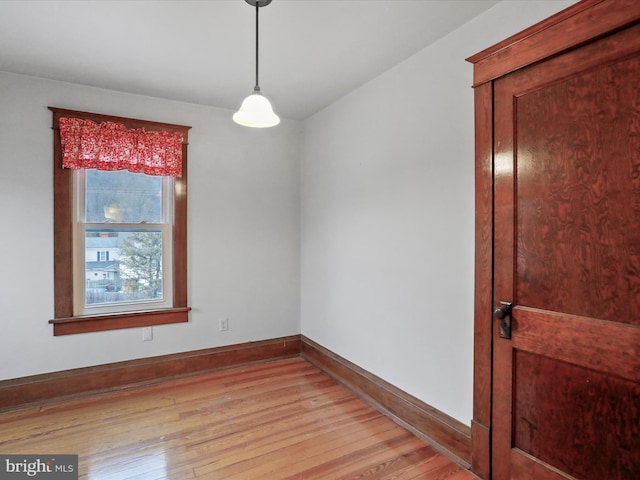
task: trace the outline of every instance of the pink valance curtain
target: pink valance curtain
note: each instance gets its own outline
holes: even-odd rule
[[[97,123],[87,119],[61,117],[59,121],[63,159],[62,160],[63,167],[73,169],[126,170],[147,175],[180,177],[182,172],[182,133],[163,131],[145,131],[141,129],[127,129],[124,125],[111,122]]]

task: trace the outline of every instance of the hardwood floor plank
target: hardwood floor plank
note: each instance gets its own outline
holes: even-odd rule
[[[199,479],[252,480],[386,479],[459,480],[476,478],[461,467],[370,406],[303,359],[292,358],[224,370],[143,387],[8,411],[0,412],[0,451],[7,454],[79,454],[79,478],[85,480],[160,480]]]
[[[410,480],[426,478],[432,478],[438,472],[451,469],[452,465],[450,459],[443,455],[436,453],[435,455],[431,455],[412,463],[408,464],[397,472],[389,473],[384,473],[380,478],[385,480],[389,479],[398,480]]]
[[[398,458],[408,451],[424,446],[423,441],[413,442],[417,438],[407,436],[408,431],[399,433],[397,429],[392,429],[385,435],[377,435],[366,442],[361,442],[351,445],[350,441],[336,446],[336,448],[316,460],[314,466],[288,478],[320,479],[329,478],[351,478],[355,472],[368,472],[381,461],[386,462],[390,458]],[[382,454],[387,457],[381,459]],[[350,445],[346,449],[345,445]]]

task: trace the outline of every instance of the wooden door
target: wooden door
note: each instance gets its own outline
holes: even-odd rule
[[[611,480],[640,479],[640,26],[634,26],[572,51],[498,79],[494,84],[494,306],[511,301],[511,339],[500,338],[498,320],[493,325],[492,444],[491,461],[492,479],[544,480],[549,479]]]

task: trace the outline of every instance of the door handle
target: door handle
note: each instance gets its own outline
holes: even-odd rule
[[[496,318],[500,321],[500,329],[499,334],[501,338],[511,339],[511,313],[513,306],[510,302],[501,301],[499,307],[494,310],[493,315]]]

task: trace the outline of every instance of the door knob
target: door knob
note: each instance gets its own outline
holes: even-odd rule
[[[499,307],[494,310],[493,315],[496,318],[500,321],[500,338],[511,339],[511,312],[513,307],[512,303],[508,302],[501,301]]]

